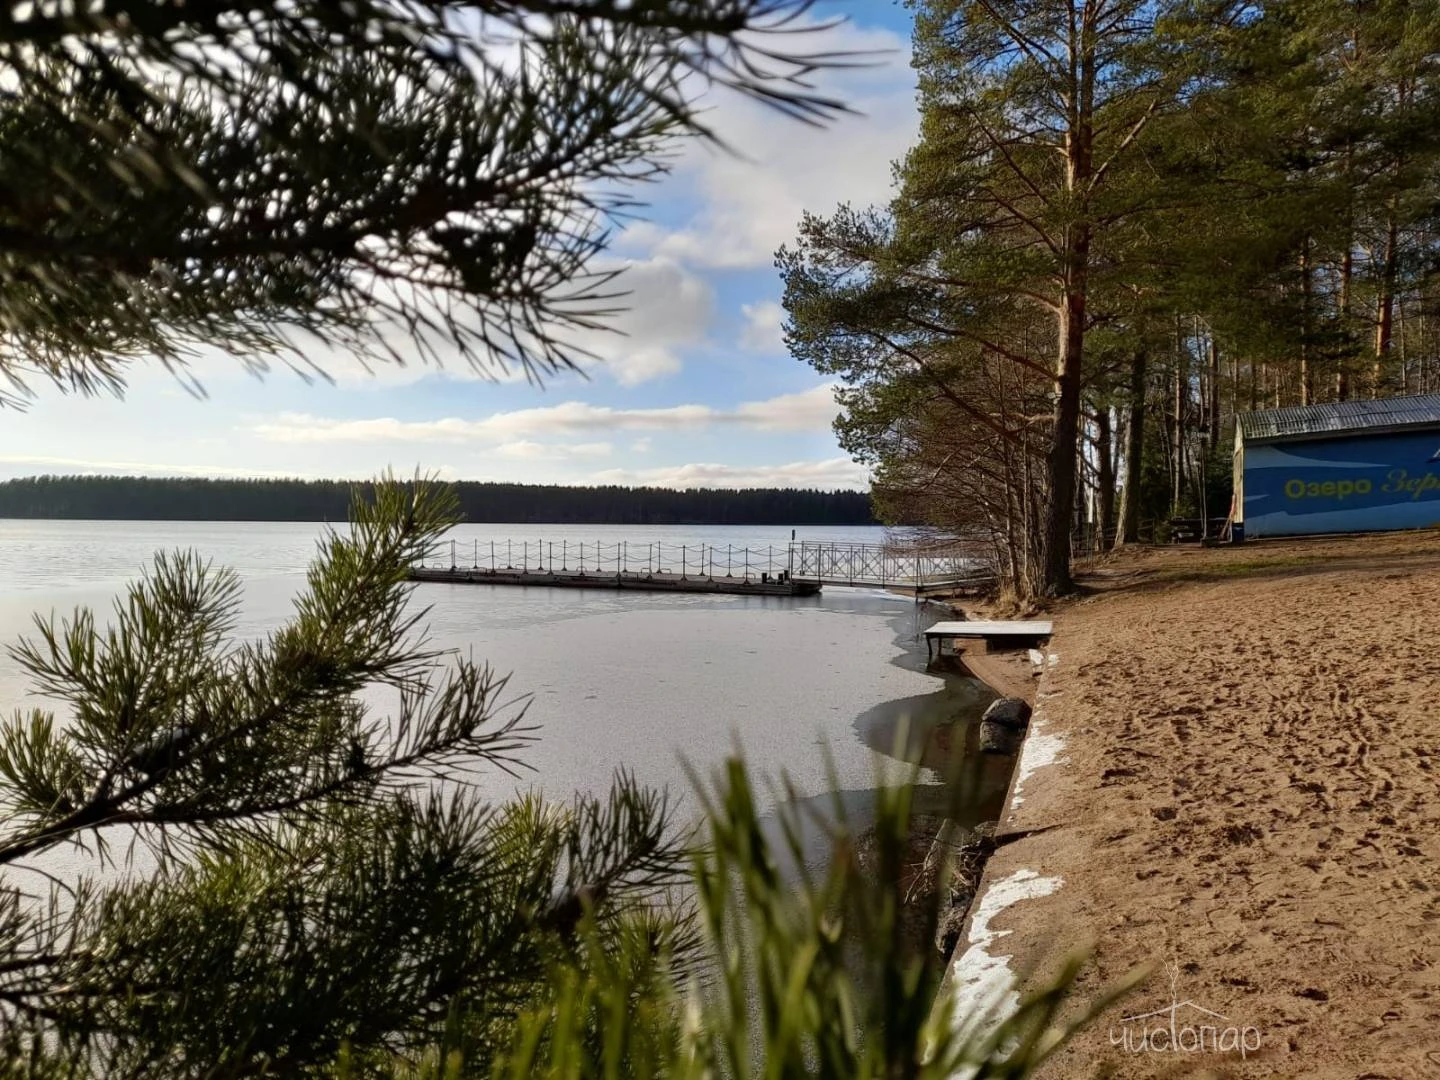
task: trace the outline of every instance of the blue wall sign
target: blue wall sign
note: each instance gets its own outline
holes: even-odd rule
[[[1375,531],[1440,525],[1440,429],[1372,436],[1359,436],[1244,446],[1243,453],[1244,534],[1248,537]]]

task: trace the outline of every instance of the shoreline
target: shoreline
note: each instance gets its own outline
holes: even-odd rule
[[[910,932],[920,947],[936,949],[946,970],[945,983],[950,982],[950,969],[965,945],[964,933],[981,901],[981,884],[1012,796],[1024,750],[1023,746],[1014,754],[985,753],[978,746],[979,715],[956,714],[935,723],[924,733],[920,760],[941,775],[941,787],[960,799],[938,815],[915,811],[910,826],[908,863],[913,873],[904,881],[907,899],[902,906],[902,920],[910,913]],[[1036,670],[1025,650],[988,651],[977,641],[935,665],[927,665],[911,644],[905,650],[921,669],[946,680],[969,679],[981,685],[994,699],[1019,698],[1034,708],[1037,691]],[[968,613],[952,600],[924,600],[925,613],[945,618],[967,618]],[[919,941],[927,910],[934,904],[937,917],[934,941]],[[948,868],[948,880],[940,880],[940,868]],[[948,889],[948,900],[935,896]]]
[[[1199,1070],[1236,1078],[1301,1075],[1329,1080],[1430,1075],[1440,1061],[1440,902],[1432,871],[1439,858],[1440,665],[1434,658],[1432,613],[1440,608],[1440,532],[1212,549],[1147,549],[1104,560],[1081,577],[1086,596],[1060,605],[1052,648],[1000,827],[1012,840],[990,858],[947,979],[958,990],[957,1015],[983,1000],[1010,1006],[1080,949],[1089,954],[1060,1020],[1139,972],[1150,976],[1057,1051],[1039,1076],[1109,1075],[1123,1080]]]

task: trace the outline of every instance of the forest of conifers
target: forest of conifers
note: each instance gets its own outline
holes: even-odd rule
[[[615,486],[575,487],[495,483],[461,482],[456,485],[465,521],[496,523],[773,525],[796,526],[873,524],[869,496],[862,492],[779,489],[671,489]],[[100,520],[346,521],[353,491],[371,486],[335,480],[157,478],[96,476],[44,476],[0,482],[0,517]]]
[[[874,469],[877,507],[990,541],[1017,594],[1053,595],[1069,589],[1072,553],[1159,535],[1172,517],[1225,517],[1235,414],[1251,409],[1440,391],[1440,3],[1397,0],[1025,0],[924,0],[915,4],[914,60],[919,76],[920,138],[898,165],[895,195],[889,205],[807,215],[795,243],[780,252],[791,352],[842,383],[841,445]]]

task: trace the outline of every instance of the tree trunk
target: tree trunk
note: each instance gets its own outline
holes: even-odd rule
[[[1051,437],[1047,455],[1046,477],[1049,494],[1044,515],[1038,593],[1042,596],[1058,596],[1074,588],[1070,570],[1070,548],[1078,455],[1079,418],[1081,401],[1081,367],[1084,341],[1085,297],[1083,259],[1088,259],[1088,239],[1086,235],[1080,244],[1084,253],[1074,252],[1070,286],[1062,298],[1059,322],[1060,351],[1057,360]]]
[[[1209,416],[1209,439],[1212,444],[1217,440],[1220,425],[1221,399],[1220,389],[1221,377],[1220,359],[1217,341],[1212,333],[1207,339],[1207,354],[1209,373],[1209,396],[1208,400]]]
[[[1208,415],[1197,484],[1201,515],[1201,538],[1209,538],[1208,469],[1219,437],[1220,415],[1220,362],[1218,346],[1214,334],[1207,336],[1208,399],[1206,405]]]
[[[1139,541],[1140,502],[1138,489],[1143,461],[1147,354],[1143,347],[1137,349],[1132,359],[1129,392],[1130,396],[1125,453],[1125,479],[1122,496],[1119,526],[1116,537],[1116,547]]]
[[[1112,439],[1112,426],[1109,406],[1097,410],[1095,416],[1098,465],[1097,524],[1098,535],[1095,545],[1095,550],[1102,550],[1111,537],[1115,519],[1115,478]]]
[[[1068,99],[1063,149],[1065,191],[1075,218],[1064,228],[1060,252],[1061,283],[1058,312],[1058,352],[1055,370],[1053,420],[1046,462],[1047,496],[1041,537],[1039,595],[1049,597],[1072,591],[1071,567],[1072,510],[1075,499],[1083,358],[1086,330],[1089,262],[1093,227],[1086,214],[1095,177],[1094,146],[1099,33],[1096,27],[1103,5],[1088,4],[1072,6],[1067,47],[1069,68],[1063,96]]]
[[[1299,355],[1300,365],[1300,404],[1307,406],[1311,404],[1313,399],[1311,362],[1310,358],[1311,308],[1313,288],[1311,261],[1309,255],[1310,244],[1308,237],[1302,248],[1300,265],[1301,269],[1302,304],[1302,325]]]
[[[1349,315],[1351,300],[1353,272],[1353,255],[1350,234],[1347,229],[1346,240],[1346,247],[1342,257],[1339,296],[1339,308],[1341,319],[1341,324],[1347,343],[1344,354],[1341,358],[1336,373],[1335,392],[1337,401],[1348,401],[1351,392],[1349,368],[1350,364],[1349,339]]]
[[[1185,491],[1185,418],[1188,395],[1188,365],[1185,361],[1186,355],[1177,324],[1172,394],[1172,421],[1171,425],[1172,447],[1172,491],[1171,516],[1180,517]]]
[[[1387,228],[1380,279],[1380,293],[1378,299],[1374,359],[1370,390],[1372,398],[1379,397],[1383,386],[1385,363],[1389,356],[1392,342],[1397,261],[1398,230],[1393,202],[1387,209]]]

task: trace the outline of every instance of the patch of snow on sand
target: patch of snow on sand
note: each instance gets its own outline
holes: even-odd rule
[[[1020,758],[1016,766],[1016,773],[1008,808],[1012,810],[1023,803],[1022,787],[1034,773],[1044,767],[1062,761],[1060,755],[1066,744],[1064,737],[1056,734],[1046,734],[1044,721],[1032,716],[1030,728],[1023,744]]]
[[[1018,901],[1051,895],[1064,883],[1060,877],[1042,877],[1035,871],[1023,868],[989,886],[979,899],[972,917],[967,948],[952,964],[954,1021],[963,1037],[981,1037],[1018,1008],[1020,1000],[1008,956],[991,954],[989,946],[1012,931],[990,929],[991,920]]]
[[[1060,754],[1066,743],[1062,736],[1044,733],[1045,724],[1037,708],[1032,715],[1030,725],[1018,760],[1007,811],[1011,811],[1023,803],[1022,789],[1026,781],[1039,769],[1061,761]],[[1049,667],[1053,668],[1059,661],[1059,654],[1047,650],[1046,657]],[[1057,696],[1062,691],[1041,691],[1036,698],[1041,700]]]

